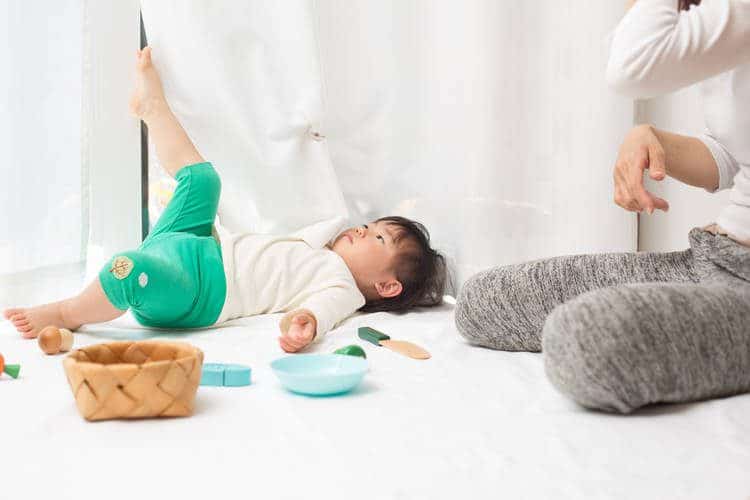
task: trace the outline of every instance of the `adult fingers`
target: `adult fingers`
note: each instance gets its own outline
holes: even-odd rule
[[[647,149],[641,149],[632,155],[626,165],[624,174],[625,182],[631,197],[636,201],[640,208],[652,213],[654,209],[653,201],[647,192],[643,184],[643,170],[648,166]]]
[[[649,176],[655,180],[663,180],[666,176],[666,158],[664,150],[658,141],[652,141],[648,147],[648,153],[649,157],[648,162]]]
[[[665,212],[669,210],[669,203],[665,200],[652,194],[653,193],[649,193],[649,195],[652,199],[655,208],[665,211]]]
[[[615,203],[625,209],[631,211],[641,211],[641,208],[637,201],[630,191],[621,167],[615,169]]]
[[[643,210],[636,201],[628,196],[621,194],[620,190],[616,190],[615,203],[628,211],[639,212]],[[659,197],[658,197],[647,191],[647,194],[650,198],[655,209],[663,210],[665,212],[669,210],[669,203],[665,200]]]

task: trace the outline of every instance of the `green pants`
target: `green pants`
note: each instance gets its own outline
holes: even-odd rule
[[[182,167],[175,176],[178,183],[173,197],[151,232],[138,249],[117,254],[100,271],[99,278],[105,293],[114,306],[123,310],[130,308],[134,317],[141,325],[166,328],[196,328],[214,324],[224,305],[226,286],[220,246],[211,234],[221,190],[220,178],[209,162]]]

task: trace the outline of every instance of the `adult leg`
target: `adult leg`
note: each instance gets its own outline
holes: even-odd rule
[[[739,279],[731,283],[691,284],[641,284],[612,287],[586,293],[556,308],[545,322],[543,334],[543,351],[546,373],[552,384],[564,394],[586,407],[615,412],[628,413],[647,404],[683,402],[750,392],[750,285]]]
[[[645,282],[690,282],[695,280],[691,249],[682,252],[662,253],[631,253],[567,256],[496,268],[477,274],[464,284],[457,300],[455,319],[458,331],[473,344],[506,351],[538,351],[542,348],[541,333],[547,315],[558,305],[588,291],[618,284]]]

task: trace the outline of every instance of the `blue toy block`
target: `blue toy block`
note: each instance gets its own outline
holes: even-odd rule
[[[200,385],[207,386],[225,386],[234,387],[251,385],[251,367],[243,365],[218,363],[204,363],[203,366]]]
[[[247,366],[231,364],[225,366],[224,377],[224,385],[233,387],[250,385],[251,381],[251,368]]]
[[[209,386],[224,386],[224,370],[223,365],[215,363],[203,363],[200,385]]]

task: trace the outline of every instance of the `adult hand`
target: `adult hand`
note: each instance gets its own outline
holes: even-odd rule
[[[614,200],[616,204],[630,211],[640,212],[645,210],[652,214],[655,208],[666,211],[670,208],[667,201],[652,194],[645,189],[643,179],[644,171],[648,169],[650,178],[661,182],[666,176],[666,158],[664,148],[650,125],[640,125],[633,128],[626,136],[619,150],[618,156],[614,169]]]

